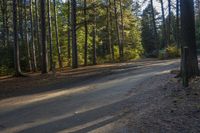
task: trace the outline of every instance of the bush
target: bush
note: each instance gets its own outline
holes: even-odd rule
[[[139,50],[135,49],[125,49],[124,54],[124,59],[126,60],[139,59],[141,55]]]
[[[7,66],[3,65],[1,66],[0,67],[0,76],[10,75],[14,73],[14,70],[13,69],[9,69]]]
[[[159,59],[168,59],[180,57],[181,53],[181,50],[175,46],[173,45],[172,45],[168,46],[168,47],[164,49],[159,51]]]

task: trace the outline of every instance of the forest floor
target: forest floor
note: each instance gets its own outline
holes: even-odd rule
[[[98,133],[171,133],[200,133],[200,78],[197,78],[191,82],[191,87],[187,88],[182,88],[179,79],[174,79],[175,75],[169,72],[179,67],[179,62],[177,59],[171,60],[164,60],[146,59],[127,63],[120,63],[83,67],[76,70],[66,69],[56,73],[56,75],[50,74],[43,75],[37,74],[31,74],[31,76],[23,78],[4,78],[0,80],[0,93],[1,97],[0,104],[0,132],[6,133],[25,132],[32,133],[36,132],[41,133],[45,132],[52,133],[58,132],[63,133],[73,132],[74,133],[83,133],[87,132]]]
[[[186,88],[182,87],[180,79],[172,78],[167,78],[163,76],[158,76],[153,78],[149,80],[144,84],[139,87],[144,88],[148,88],[150,92],[146,91],[142,96],[147,97],[146,101],[142,101],[138,106],[134,100],[128,103],[124,111],[126,115],[123,119],[119,120],[118,124],[115,125],[118,127],[117,125],[123,125],[121,129],[129,133],[200,133],[200,76],[192,80],[189,87]],[[168,82],[162,81],[168,79]],[[159,81],[163,83],[159,83]]]

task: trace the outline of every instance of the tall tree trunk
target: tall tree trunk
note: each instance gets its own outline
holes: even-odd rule
[[[96,65],[97,64],[96,59],[96,28],[97,27],[93,26],[93,34],[92,32],[93,40],[93,44],[92,42],[93,46],[92,44],[93,52],[93,65]]]
[[[21,74],[20,62],[19,49],[18,39],[17,26],[17,0],[13,0],[13,6],[12,4],[13,8],[13,24],[14,40],[14,56],[15,72],[15,76],[20,76]]]
[[[157,29],[155,16],[154,9],[154,5],[153,0],[151,0],[151,6],[152,18],[154,31],[154,35],[156,40],[155,40],[157,47],[156,52],[157,50],[156,54],[158,55],[159,49],[159,42],[158,44],[159,40],[158,42],[158,36]]]
[[[181,13],[181,24],[182,42],[182,48],[186,46],[187,47],[189,48],[189,55],[187,59],[188,65],[188,76],[190,77],[199,75],[199,70],[198,66],[197,53],[196,48],[195,27],[194,10],[194,4],[193,0],[182,0],[180,1]],[[182,64],[183,62],[183,55],[182,57]],[[182,65],[183,67],[183,64]]]
[[[108,36],[107,40],[109,47],[110,60],[113,61],[114,61],[114,58],[112,52],[112,44],[111,31],[111,27],[112,29],[111,24],[110,13],[110,9],[111,11],[109,0],[107,0],[107,14],[106,12],[107,16],[107,36],[108,34],[107,38]]]
[[[2,0],[1,2],[0,0],[1,11],[2,15],[3,29],[2,36],[3,46],[6,46],[6,39],[5,35],[6,31],[6,8],[7,10],[6,6],[7,6],[6,0]]]
[[[124,37],[125,39],[124,32],[124,22],[123,13],[122,0],[118,0],[120,1],[120,8],[121,22],[121,28],[122,26],[121,30],[122,38],[121,45],[121,49],[122,59],[123,61],[124,55],[124,39],[125,41]]]
[[[118,19],[117,8],[116,0],[114,0],[114,9],[115,17],[115,21],[116,27],[117,37],[119,48],[119,58],[121,62],[122,60],[122,52],[121,41],[119,31]]]
[[[70,12],[71,14],[70,9],[70,0],[68,0],[68,66],[72,65],[71,64],[71,26],[70,28],[71,24],[71,20],[70,22],[71,18]]]
[[[39,26],[38,11],[38,0],[35,0],[35,28],[36,38],[36,42],[38,49],[40,63],[40,65],[42,61],[41,57],[42,59],[41,55],[42,56],[41,50],[40,37],[39,30]]]
[[[72,68],[76,68],[78,67],[78,63],[77,48],[77,42],[76,27],[76,0],[72,0],[71,3],[71,18],[72,32]]]
[[[23,15],[22,17],[23,10],[22,5],[23,1],[22,0],[18,0],[18,10],[19,24],[19,29],[20,37],[19,42],[23,47],[24,45],[24,39],[23,26]]]
[[[176,0],[176,36],[177,48],[180,48],[180,23],[179,19],[180,15],[179,16],[180,8],[179,10],[180,4],[179,5],[180,1],[178,0]]]
[[[167,38],[168,42],[167,40],[169,46],[171,42],[171,0],[168,0],[168,34]]]
[[[64,67],[62,66],[61,53],[61,47],[59,43],[58,32],[58,28],[57,17],[56,6],[56,2],[57,1],[53,0],[54,6],[54,14],[55,28],[56,38],[56,42],[58,57],[59,66],[60,68]]]
[[[28,33],[27,18],[27,14],[26,5],[25,3],[24,6],[24,15],[25,19],[24,17],[25,21],[24,23],[25,25],[24,31],[25,37],[25,42],[27,50],[28,61],[29,71],[32,71],[31,59],[30,50],[29,44],[30,46],[29,42],[28,37],[29,39]],[[25,0],[24,0],[24,3],[27,1]]]
[[[50,0],[47,0],[47,4],[48,8],[47,7],[48,19],[48,29],[49,43],[49,48],[50,62],[50,71],[54,70],[53,69],[53,49],[52,34],[52,30],[51,15],[51,10],[50,6],[51,8],[51,4]]]
[[[10,43],[9,37],[10,39],[9,34],[9,23],[8,25],[9,21],[8,19],[9,19],[7,8],[8,9],[8,3],[4,3],[7,5],[6,7],[6,11],[5,15],[6,19],[5,18],[6,22],[5,20],[6,26],[5,24],[6,28],[6,39],[7,41],[6,42],[7,46],[10,46],[9,43],[10,45],[9,41]]]
[[[37,70],[36,56],[36,52],[34,40],[35,40],[34,36],[33,23],[33,14],[32,7],[33,3],[32,5],[32,0],[30,0],[30,15],[31,21],[30,19],[31,23],[31,42],[32,46],[31,44],[32,48],[31,46],[32,51],[31,49],[32,57],[32,67],[34,72],[38,71]]]
[[[44,74],[48,72],[48,62],[47,64],[48,60],[47,51],[46,34],[46,18],[45,20],[46,16],[45,18],[46,10],[46,2],[45,0],[41,0],[40,2],[41,6],[41,35],[42,51],[42,73]]]
[[[85,39],[84,52],[84,65],[87,66],[87,56],[88,42],[88,31],[87,18],[87,4],[86,0],[84,0],[84,20],[85,34]]]
[[[110,12],[109,17],[110,21],[109,25],[110,23],[110,33],[111,39],[110,37],[111,45],[111,49],[112,59],[113,63],[115,59],[114,57],[115,57],[114,51],[114,47],[112,39],[112,31],[113,33],[112,26],[113,28],[112,22],[113,24],[112,19],[112,11],[111,13],[112,5],[111,0],[107,0],[109,1],[109,6]]]
[[[92,45],[93,49],[93,65],[96,65],[97,64],[96,59],[96,12],[94,11],[95,12],[94,17],[93,31],[92,33],[93,41]]]
[[[167,35],[166,30],[166,22],[165,18],[164,5],[163,0],[160,0],[161,6],[162,16],[162,20],[163,26],[162,33],[163,47],[166,47],[167,43],[168,45],[166,38]]]

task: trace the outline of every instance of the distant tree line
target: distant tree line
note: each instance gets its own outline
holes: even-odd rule
[[[1,42],[0,51],[1,60],[0,63],[0,67],[1,75],[12,73],[14,72],[18,76],[22,74],[22,72],[34,72],[41,71],[42,73],[46,73],[54,68],[62,68],[70,65],[72,68],[76,68],[80,65],[94,65],[98,63],[124,61],[126,60],[139,58],[143,52],[143,48],[141,42],[140,21],[139,17],[134,14],[132,10],[137,4],[131,0],[82,0],[69,0],[64,2],[60,0],[46,0],[42,1],[36,0],[0,0],[0,44]]]

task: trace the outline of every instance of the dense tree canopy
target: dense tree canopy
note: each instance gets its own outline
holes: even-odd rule
[[[139,1],[125,0],[64,0],[47,0],[44,3],[38,0],[0,0],[1,7],[0,14],[0,54],[1,58],[0,63],[0,75],[12,73],[16,70],[24,72],[30,71],[35,72],[40,70],[45,73],[54,69],[69,66],[76,68],[81,65],[93,65],[106,62],[115,62],[141,58],[142,57],[168,57],[169,53],[165,53],[171,51],[180,51],[180,5],[179,0],[175,1],[168,0],[167,3],[162,0],[158,1],[150,0]],[[196,29],[197,43],[199,48],[199,16],[199,2],[195,0],[195,11]],[[160,3],[160,9],[156,6]],[[180,55],[176,52],[175,56]]]

